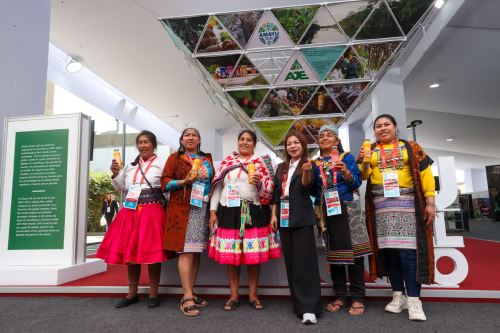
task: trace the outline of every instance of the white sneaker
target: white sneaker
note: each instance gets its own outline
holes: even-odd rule
[[[426,321],[426,316],[424,312],[422,307],[422,303],[418,297],[408,297],[407,300],[408,307],[409,313],[409,318],[410,320],[419,321]]]
[[[304,313],[302,323],[306,325],[316,324],[317,323],[317,319],[315,314],[311,313]]]
[[[393,292],[393,299],[390,303],[386,305],[385,310],[386,312],[395,313],[399,313],[403,310],[409,309],[408,308],[407,299],[406,295],[403,295],[402,292]]]

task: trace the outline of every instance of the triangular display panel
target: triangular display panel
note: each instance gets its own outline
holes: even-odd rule
[[[276,85],[285,84],[295,85],[299,85],[309,83],[318,83],[319,79],[314,71],[307,62],[299,51],[295,51],[292,55],[275,82]]]
[[[256,89],[254,90],[245,90],[229,91],[227,92],[235,101],[247,115],[250,118],[252,118],[255,112],[261,104],[264,99],[269,91],[269,89]]]
[[[315,17],[313,21],[301,39],[299,44],[303,45],[310,44],[339,43],[347,43],[348,40],[331,15],[329,11],[326,6],[322,6],[317,12]]]
[[[238,87],[259,86],[268,85],[268,83],[264,77],[259,71],[255,65],[243,54],[233,73],[229,80],[226,84],[225,88],[232,87]]]
[[[284,29],[278,21],[270,11],[265,11],[262,16],[256,28],[246,46],[246,50],[253,49],[271,48],[284,47],[291,47],[295,46]]]
[[[400,26],[405,34],[408,34],[432,4],[435,0],[421,0],[417,1],[413,0],[388,0],[389,7],[390,7]]]
[[[328,114],[343,113],[342,109],[338,106],[330,95],[323,86],[321,86],[313,96],[305,108],[300,115],[302,116],[309,115],[321,115]]]
[[[239,50],[241,49],[238,44],[225,27],[219,22],[215,16],[211,16],[208,20],[206,28],[201,38],[196,51],[197,54]]]
[[[306,126],[303,122],[298,120],[293,123],[293,125],[288,129],[287,133],[293,130],[297,131],[301,133],[305,136],[308,145],[313,144],[317,144],[317,142],[315,138],[307,131]],[[278,145],[286,148],[286,144],[285,140],[286,134],[282,139]]]
[[[274,146],[278,145],[294,121],[295,120],[273,120],[271,121],[263,121],[254,123],[257,128],[265,135]]]
[[[240,57],[239,53],[238,54],[230,55],[210,57],[198,57],[197,59],[200,63],[216,82],[223,86],[226,84],[233,72]]]
[[[327,75],[334,65],[342,55],[346,48],[345,46],[329,46],[327,47],[306,48],[300,51],[308,62],[313,68],[316,72],[321,81],[326,75]]]
[[[278,93],[272,90],[271,90],[259,107],[255,113],[253,117],[254,121],[256,119],[274,117],[291,117],[295,115],[292,112],[284,102]]]
[[[268,82],[274,83],[277,77],[284,67],[288,61],[290,57],[294,50],[271,50],[269,51],[250,52],[246,55],[258,69]]]
[[[309,26],[320,6],[318,5],[311,5],[313,6],[308,6],[288,8],[281,8],[273,9],[272,12],[282,26],[288,34],[293,42],[297,45],[306,30]]]
[[[295,86],[293,87],[289,87],[275,88],[276,93],[280,99],[282,103],[286,106],[291,110],[292,114],[296,116],[300,114],[302,110],[307,104],[312,97],[318,86]]]
[[[329,74],[325,78],[325,80],[343,80],[360,79],[369,78],[368,73],[366,69],[366,65],[351,48],[347,48],[337,62],[333,67]]]
[[[182,18],[177,18],[163,20],[191,52],[194,53],[194,49],[195,50],[201,35],[207,22],[208,15],[201,16]]]
[[[256,27],[264,11],[247,11],[241,12],[215,15],[219,20],[229,31],[233,37],[238,42],[241,47],[245,48],[245,47]]]
[[[352,104],[359,98],[370,82],[357,82],[355,83],[343,83],[339,84],[327,85],[325,87],[327,90],[344,112],[348,111]]]
[[[329,3],[328,8],[332,15],[348,37],[352,38],[356,33],[370,14],[374,8],[373,1],[366,0],[364,1],[354,1],[330,4]]]
[[[361,27],[359,31],[354,37],[357,40],[367,40],[384,38],[399,37],[403,37],[403,33],[400,28],[399,25],[391,13],[390,9],[388,7],[385,2],[380,2],[378,6],[374,10],[363,26]]]
[[[332,124],[337,126],[339,122],[344,118],[340,117],[330,117],[328,118],[312,118],[302,119],[301,121],[305,126],[310,134],[316,139],[314,140],[318,140],[319,132],[321,126],[329,124]]]
[[[374,43],[366,44],[360,44],[353,46],[356,52],[363,60],[367,67],[370,72],[369,76],[373,77],[377,74],[387,61],[391,57],[401,44],[398,40],[393,42]]]

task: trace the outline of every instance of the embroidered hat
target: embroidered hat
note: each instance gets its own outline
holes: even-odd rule
[[[325,131],[329,131],[333,133],[334,134],[338,137],[339,131],[337,127],[335,125],[331,124],[327,124],[322,126],[321,127],[319,131],[318,136],[322,134],[321,133]]]

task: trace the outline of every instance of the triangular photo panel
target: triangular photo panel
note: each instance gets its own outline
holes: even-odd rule
[[[200,57],[196,58],[203,67],[211,76],[214,80],[222,86],[224,86],[227,82],[231,76],[241,56],[238,54],[232,54],[234,55],[229,55],[210,57]]]
[[[233,13],[221,14],[215,15],[219,20],[226,28],[236,40],[242,48],[245,48],[247,43],[254,31],[263,13],[263,10],[258,10],[254,11],[249,11]]]
[[[289,84],[298,85],[310,83],[317,83],[320,81],[314,70],[310,66],[299,51],[295,51],[292,55],[275,82],[275,85]]]
[[[229,91],[227,92],[234,100],[246,114],[250,118],[252,118],[254,114],[264,100],[270,89],[255,89],[253,90],[243,90]]]
[[[347,112],[353,103],[356,102],[363,92],[366,89],[370,82],[358,82],[354,83],[345,83],[329,85],[325,86],[327,90],[344,112]]]
[[[315,16],[316,13],[320,7],[319,5],[308,6],[287,8],[280,8],[272,9],[272,12],[278,21],[288,34],[293,42],[296,44],[298,44],[301,38]]]
[[[385,2],[379,2],[369,17],[353,38],[357,40],[366,40],[396,37],[403,37],[404,35],[398,23],[393,16],[389,8]]]
[[[313,144],[317,144],[316,138],[315,138],[307,131],[306,126],[302,121],[298,120],[293,123],[293,125],[288,129],[287,133],[293,130],[297,131],[301,133],[305,136],[308,145]],[[282,139],[278,145],[278,146],[282,146],[286,148],[286,141],[285,143],[286,133],[285,135]]]
[[[282,103],[290,109],[293,115],[298,116],[302,110],[307,104],[312,97],[318,86],[295,86],[293,87],[289,87],[275,88],[276,94],[280,99]]]
[[[267,81],[257,68],[246,56],[247,55],[242,55],[240,60],[234,70],[225,87],[241,87],[258,86],[262,86],[269,85]]]
[[[176,18],[163,20],[175,34],[193,54],[195,50],[201,35],[204,29],[208,19],[208,15],[199,16],[182,18]]]
[[[352,1],[339,3],[335,3],[327,5],[330,12],[337,22],[341,27],[346,35],[351,38],[353,37],[373,10],[374,6],[373,3],[374,1],[365,0],[363,1]]]
[[[290,117],[294,116],[294,115],[288,106],[283,102],[283,98],[275,91],[271,90],[259,107],[255,113],[253,117],[254,120],[263,118],[278,117]]]
[[[340,28],[336,21],[334,20],[326,6],[322,6],[317,12],[315,18],[306,31],[298,44],[304,45],[311,44],[338,43],[346,43],[348,42],[347,38]]]
[[[308,62],[313,68],[317,74],[320,80],[323,80],[330,71],[334,65],[342,55],[346,49],[346,46],[326,46],[328,47],[323,47],[307,48],[300,51]]]
[[[397,20],[404,33],[408,34],[411,30],[417,23],[424,14],[429,8],[434,1],[435,0],[417,0],[419,1],[411,0],[387,0],[390,8]]]
[[[353,49],[349,46],[339,58],[337,62],[333,67],[329,74],[326,75],[325,80],[331,80],[335,81],[339,80],[343,80],[362,79],[369,78],[369,74],[366,68],[366,64],[362,61]]]
[[[320,86],[319,88],[313,96],[300,115],[302,116],[311,115],[321,115],[328,114],[343,113],[342,109],[341,109],[330,95],[325,89],[324,86]]]
[[[314,140],[318,140],[319,132],[321,126],[326,125],[332,124],[337,126],[339,123],[343,118],[341,117],[330,117],[328,118],[313,118],[301,119],[301,121],[305,126],[310,134],[316,139]]]
[[[270,50],[270,51],[249,52],[247,55],[248,59],[252,61],[261,73],[266,79],[270,83],[274,83],[277,77],[281,72],[288,61],[290,57],[294,50]]]
[[[254,122],[254,125],[259,129],[262,134],[266,136],[273,145],[276,146],[280,143],[290,127],[295,120],[276,120],[268,121]]]
[[[196,51],[197,54],[220,52],[227,51],[242,50],[238,44],[228,31],[219,21],[215,16],[211,16],[208,20],[206,28],[203,33],[197,48]]]
[[[360,44],[353,46],[356,52],[363,60],[367,67],[367,69],[370,73],[369,76],[374,77],[381,69],[390,57],[391,57],[401,44],[403,42],[397,41],[392,42],[374,43],[364,44]]]
[[[294,44],[278,21],[274,16],[271,11],[265,11],[262,16],[258,24],[246,46],[246,50],[255,49],[270,48],[289,47],[293,47]]]

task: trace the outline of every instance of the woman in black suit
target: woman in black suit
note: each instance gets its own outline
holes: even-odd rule
[[[279,229],[286,267],[289,287],[293,300],[294,313],[302,317],[303,324],[313,324],[317,322],[316,315],[322,313],[320,280],[314,232],[315,214],[310,196],[315,170],[308,159],[306,139],[301,132],[290,131],[285,138],[286,154],[286,161],[278,166],[275,178],[275,186],[273,194],[273,209],[271,224],[274,230]]]

